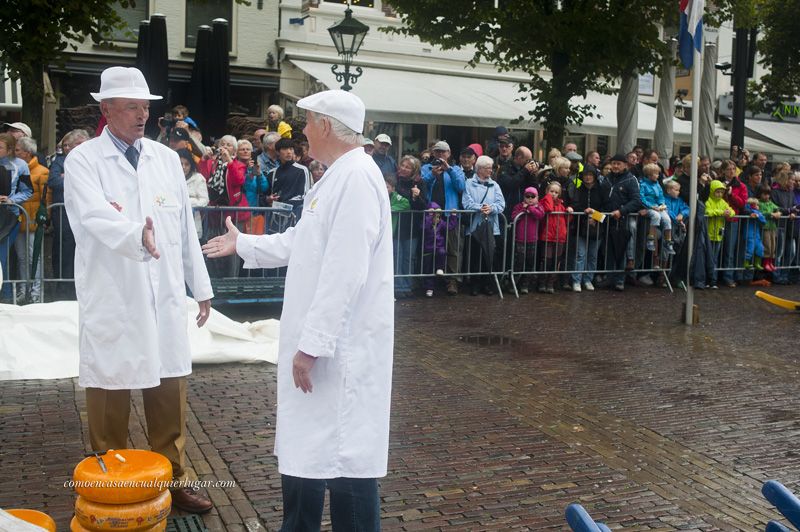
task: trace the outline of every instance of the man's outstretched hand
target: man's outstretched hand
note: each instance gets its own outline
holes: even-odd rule
[[[211,258],[223,257],[232,255],[236,253],[236,244],[238,236],[240,232],[229,216],[226,220],[227,233],[213,238],[201,247],[204,254]]]
[[[146,217],[146,222],[142,234],[142,245],[153,258],[158,259],[160,258],[160,254],[156,248],[153,221],[151,217]]]

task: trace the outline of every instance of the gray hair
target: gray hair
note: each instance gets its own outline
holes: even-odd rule
[[[237,149],[242,147],[244,145],[248,145],[252,151],[253,147],[252,144],[249,140],[245,139],[241,139],[240,141],[239,139],[237,145],[236,143]]]
[[[276,132],[268,132],[262,136],[262,145],[266,146],[274,143],[278,141],[282,136]]]
[[[37,151],[37,143],[33,138],[25,136],[18,139],[16,144],[21,150],[30,154],[35,155]]]
[[[364,142],[364,138],[362,134],[355,131],[350,128],[337,119],[328,115],[326,115],[310,111],[306,114],[311,116],[314,121],[318,121],[322,116],[330,121],[332,133],[334,137],[343,142],[355,146],[363,146]]]
[[[490,157],[485,155],[481,155],[483,156],[478,157],[475,164],[475,169],[486,167],[493,167],[494,163],[493,159]]]
[[[224,142],[236,147],[238,146],[237,139],[232,135],[224,135],[224,136],[220,138],[220,143]]]
[[[63,148],[64,144],[71,146],[75,141],[79,139],[84,140],[89,140],[90,136],[88,132],[84,129],[73,129],[64,135],[61,142]]]

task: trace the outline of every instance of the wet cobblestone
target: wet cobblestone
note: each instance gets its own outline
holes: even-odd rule
[[[644,530],[762,530],[768,520],[779,516],[760,495],[760,483],[773,477],[797,490],[800,458],[795,442],[800,431],[798,387],[798,316],[755,299],[750,288],[698,293],[702,324],[690,329],[679,323],[682,297],[655,290],[526,296],[521,299],[459,296],[398,301],[389,474],[381,483],[384,530],[497,530],[564,529],[563,507],[576,500],[613,528]],[[190,380],[187,456],[194,474],[201,479],[236,480],[237,487],[208,490],[217,507],[203,518],[209,530],[277,530],[280,524],[280,480],[272,453],[275,406],[275,368],[271,365],[198,366]],[[0,507],[30,507],[49,512],[65,531],[75,496],[62,485],[85,450],[86,434],[83,394],[72,379],[53,381],[0,382]],[[146,447],[140,396],[135,398],[131,425],[131,445]],[[770,293],[800,300],[797,287],[770,288]]]

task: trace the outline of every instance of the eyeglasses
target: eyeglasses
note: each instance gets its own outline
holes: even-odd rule
[[[525,195],[524,198],[529,199],[535,198],[538,196],[532,195]]]

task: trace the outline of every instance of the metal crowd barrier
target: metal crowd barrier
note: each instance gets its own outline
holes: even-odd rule
[[[434,288],[450,281],[493,288],[503,298],[501,281],[505,281],[507,289],[519,296],[520,283],[555,276],[559,285],[573,282],[573,276],[587,277],[623,273],[608,260],[610,252],[609,214],[603,223],[593,224],[585,213],[552,213],[539,221],[540,231],[559,220],[568,219],[566,237],[557,249],[560,260],[549,260],[542,241],[534,245],[526,244],[521,215],[509,223],[502,214],[496,215],[500,234],[493,237],[494,250],[490,256],[482,238],[465,234],[475,219],[482,220],[482,215],[476,211],[452,210],[437,212],[446,229],[425,220],[435,214],[431,211],[405,211],[393,213],[396,290],[411,292],[413,282]],[[41,284],[37,302],[74,297],[74,241],[63,204],[50,205],[50,233],[43,240],[39,252],[42,266],[33,280],[30,275],[31,247],[25,245],[23,255],[28,268],[11,267],[11,246],[0,245],[6,264],[4,275],[7,285],[5,300],[18,304],[17,292],[37,279]],[[206,260],[217,302],[269,302],[282,300],[286,268],[249,270],[243,268],[241,260],[236,256]],[[295,225],[297,220],[290,210],[273,207],[204,207],[195,209],[201,243],[224,232],[224,218],[229,215],[241,231],[258,234],[280,233]],[[656,275],[671,290],[669,275],[676,257],[664,254],[660,232],[655,252],[646,249],[646,238],[649,231],[649,217],[632,214],[626,220],[631,233],[625,256],[633,262],[633,270],[624,269],[627,275]],[[744,261],[755,220],[747,216],[738,216],[725,221],[722,242],[714,247],[718,280],[728,272],[737,280],[750,280],[756,272],[745,267]],[[783,216],[776,221],[774,261],[778,269],[772,276],[785,282],[790,274],[800,276],[800,219]],[[674,250],[679,253],[685,237],[685,230],[673,227]],[[20,233],[16,238],[34,238],[34,232]],[[587,244],[596,245],[597,261],[588,260],[596,251]],[[20,207],[20,217],[29,222],[27,213]],[[5,210],[15,205],[0,204]]]
[[[37,270],[38,275],[37,279],[31,279],[31,264],[34,233],[29,230],[24,232],[22,227],[29,228],[30,219],[22,205],[14,203],[0,203],[0,220],[4,221],[0,230],[9,233],[0,238],[0,259],[3,275],[3,282],[0,288],[0,301],[7,302],[13,304],[19,304],[19,290],[31,290],[32,281],[38,280],[41,284],[42,278],[42,267]],[[18,221],[14,225],[8,212],[14,209],[18,210]],[[22,254],[20,258],[17,240],[26,244],[22,248]],[[12,264],[12,259],[16,255],[16,264]],[[11,275],[15,270],[19,273],[15,277]],[[43,301],[43,295],[40,291],[39,300]],[[15,249],[15,253],[12,257],[11,250]]]

